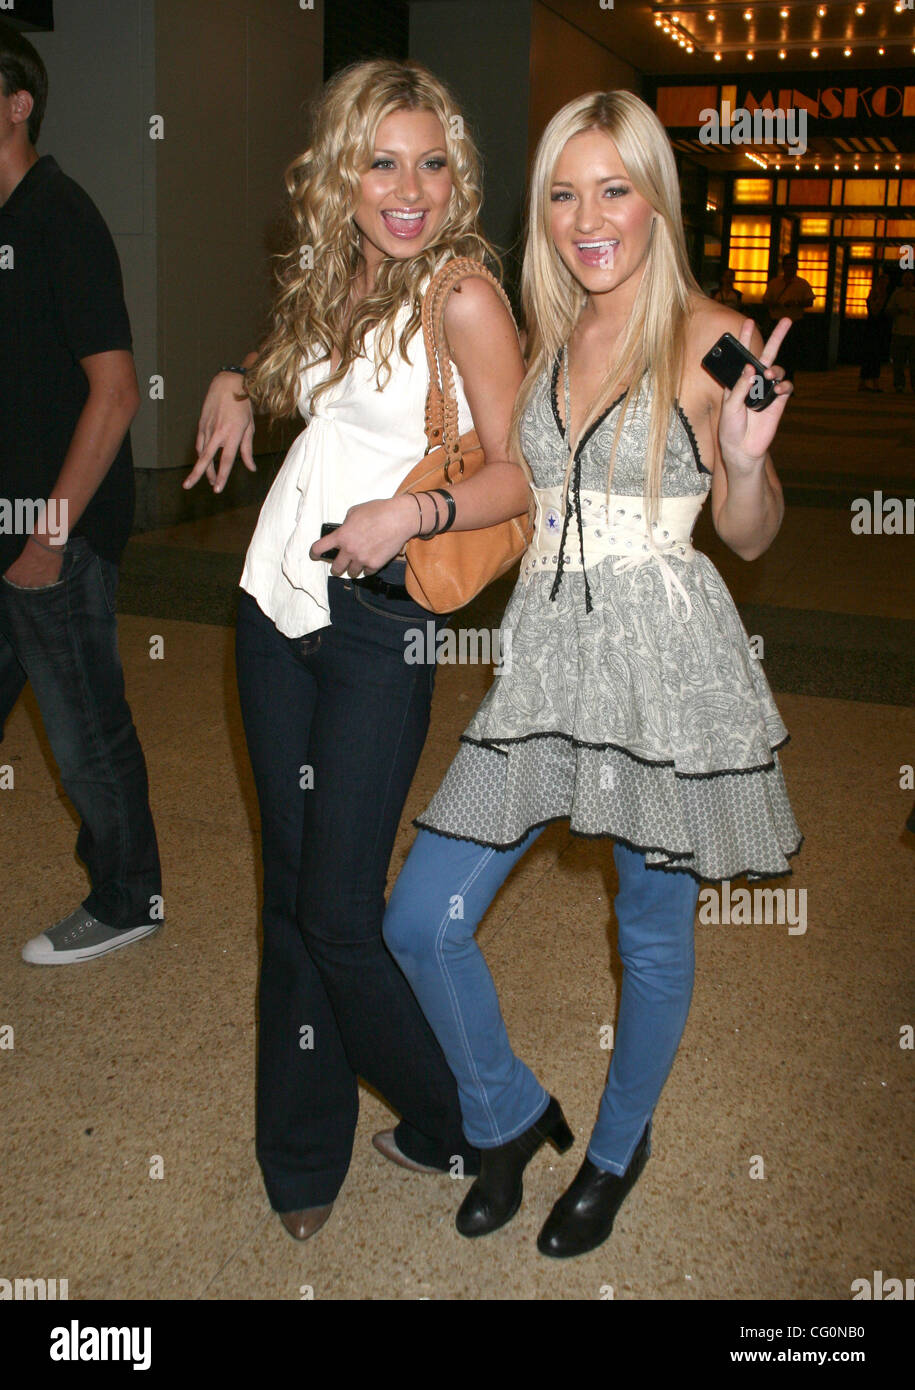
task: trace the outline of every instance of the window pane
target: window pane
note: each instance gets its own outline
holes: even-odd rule
[[[872,205],[885,206],[886,179],[864,179],[862,180],[846,180],[844,201],[846,205],[855,206]]]
[[[831,223],[831,219],[827,218],[807,217],[800,218],[800,234],[803,236],[828,236],[830,233]]]
[[[829,181],[825,179],[811,179],[795,178],[790,181],[789,196],[789,203],[793,206],[803,205],[822,206],[827,206],[829,202]]]
[[[768,281],[768,272],[771,225],[771,219],[742,216],[736,216],[732,218],[729,265],[735,272],[735,284],[746,299],[761,299]]]
[[[806,246],[798,247],[799,276],[810,283],[816,300],[807,313],[814,314],[824,312],[828,273],[829,250],[828,245]]]
[[[848,272],[846,295],[846,318],[867,318],[866,299],[871,287],[872,273],[870,268],[851,266]]]
[[[735,204],[760,203],[769,203],[772,197],[772,180],[761,178],[737,178],[734,182],[734,200]]]
[[[875,219],[861,218],[863,219],[844,219],[842,225],[842,236],[847,237],[873,237],[875,233]]]

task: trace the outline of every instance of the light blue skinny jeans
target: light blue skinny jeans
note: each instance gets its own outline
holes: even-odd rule
[[[384,922],[384,939],[409,981],[456,1077],[466,1138],[476,1148],[498,1147],[529,1128],[545,1112],[550,1095],[512,1050],[491,975],[474,937],[479,923],[507,875],[542,831],[535,827],[516,849],[498,850],[420,830],[391,895]],[[689,873],[646,867],[643,855],[617,843],[613,849],[621,886],[615,901],[623,979],[616,1032],[607,1081],[586,1156],[600,1169],[617,1174],[624,1173],[655,1107],[674,1060],[689,1011],[694,975],[694,921],[699,885]]]

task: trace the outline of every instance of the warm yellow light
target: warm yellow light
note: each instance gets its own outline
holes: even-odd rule
[[[810,50],[810,56],[815,59],[819,57],[819,51],[816,47]]]
[[[748,21],[752,20],[753,14],[752,10],[749,9],[744,12],[744,19]]]
[[[864,14],[865,10],[865,6],[862,4],[858,4],[855,8],[855,13],[860,16]]]
[[[786,57],[786,50],[779,50],[778,54],[779,60],[784,60]]]
[[[879,56],[884,56],[885,54],[885,50],[883,47],[879,47],[877,51]]]
[[[752,51],[748,51],[746,55],[748,61],[754,61],[755,57],[755,53]]]
[[[690,44],[686,44],[686,52],[691,55],[694,51],[694,47]]]
[[[849,46],[844,49],[844,56],[848,57],[852,56],[852,50]]]
[[[789,15],[789,11],[787,7],[785,7],[780,10],[780,16],[783,18],[787,18]]]
[[[814,168],[816,172],[820,170],[820,165],[818,162],[814,164]]]
[[[827,12],[825,6],[821,5],[817,7],[817,13],[819,17],[825,17]]]
[[[709,11],[707,15],[707,21],[713,22],[716,16],[714,11]]]
[[[655,27],[662,27],[662,20],[660,17],[656,17],[654,21]]]
[[[834,169],[835,171],[839,171],[840,167],[840,165],[838,161],[834,163]]]
[[[718,62],[722,61],[722,56],[720,52],[716,52],[714,55],[714,60]]]

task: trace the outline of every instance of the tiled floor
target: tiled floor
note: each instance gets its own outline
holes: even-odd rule
[[[519,1217],[486,1241],[464,1242],[452,1227],[461,1188],[448,1178],[414,1176],[385,1162],[369,1141],[392,1117],[380,1100],[365,1091],[352,1167],[329,1224],[308,1244],[293,1243],[269,1209],[254,1156],[253,1084],[257,924],[256,812],[231,671],[230,591],[254,517],[246,511],[134,539],[123,566],[121,640],[130,700],[147,756],[164,869],[168,927],[152,939],[91,964],[49,971],[24,965],[20,945],[84,895],[72,813],[61,797],[33,703],[26,696],[10,721],[0,760],[14,768],[15,791],[3,791],[4,930],[0,939],[0,1027],[11,1025],[15,1046],[0,1049],[5,1119],[0,1143],[0,1276],[68,1278],[70,1298],[295,1299],[310,1285],[316,1298],[594,1299],[609,1283],[618,1298],[849,1298],[853,1278],[912,1274],[912,1052],[900,1047],[901,1030],[913,1020],[911,949],[915,837],[902,829],[914,795],[900,788],[900,768],[915,761],[915,537],[851,535],[848,500],[877,489],[912,496],[915,478],[915,396],[860,396],[851,371],[802,378],[775,452],[790,510],[772,551],[750,566],[723,550],[703,521],[702,539],[746,614],[764,621],[765,665],[793,739],[782,758],[797,817],[808,837],[789,886],[806,893],[807,931],[791,934],[785,926],[697,926],[697,983],[684,1041],[656,1115],[654,1154],[605,1247],[561,1265],[538,1256],[533,1242],[548,1208],[580,1164],[607,1066],[599,1026],[614,1021],[619,975],[611,925],[614,873],[607,847],[551,826],[500,893],[480,933],[516,1048],[560,1097],[578,1142],[561,1160],[550,1150],[532,1162]],[[490,676],[481,667],[441,667],[431,733],[406,807],[391,869],[396,873],[413,838],[409,823],[437,785]],[[504,586],[474,609],[475,626],[496,624]],[[164,636],[164,660],[149,660],[150,635]]]

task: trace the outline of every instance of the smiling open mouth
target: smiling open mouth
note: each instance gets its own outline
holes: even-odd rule
[[[579,259],[586,265],[604,268],[612,268],[615,255],[620,243],[618,239],[600,239],[600,240],[576,242],[576,249]]]
[[[381,215],[387,229],[394,235],[400,238],[409,239],[418,235],[424,227],[427,215],[426,210],[384,210]]]

